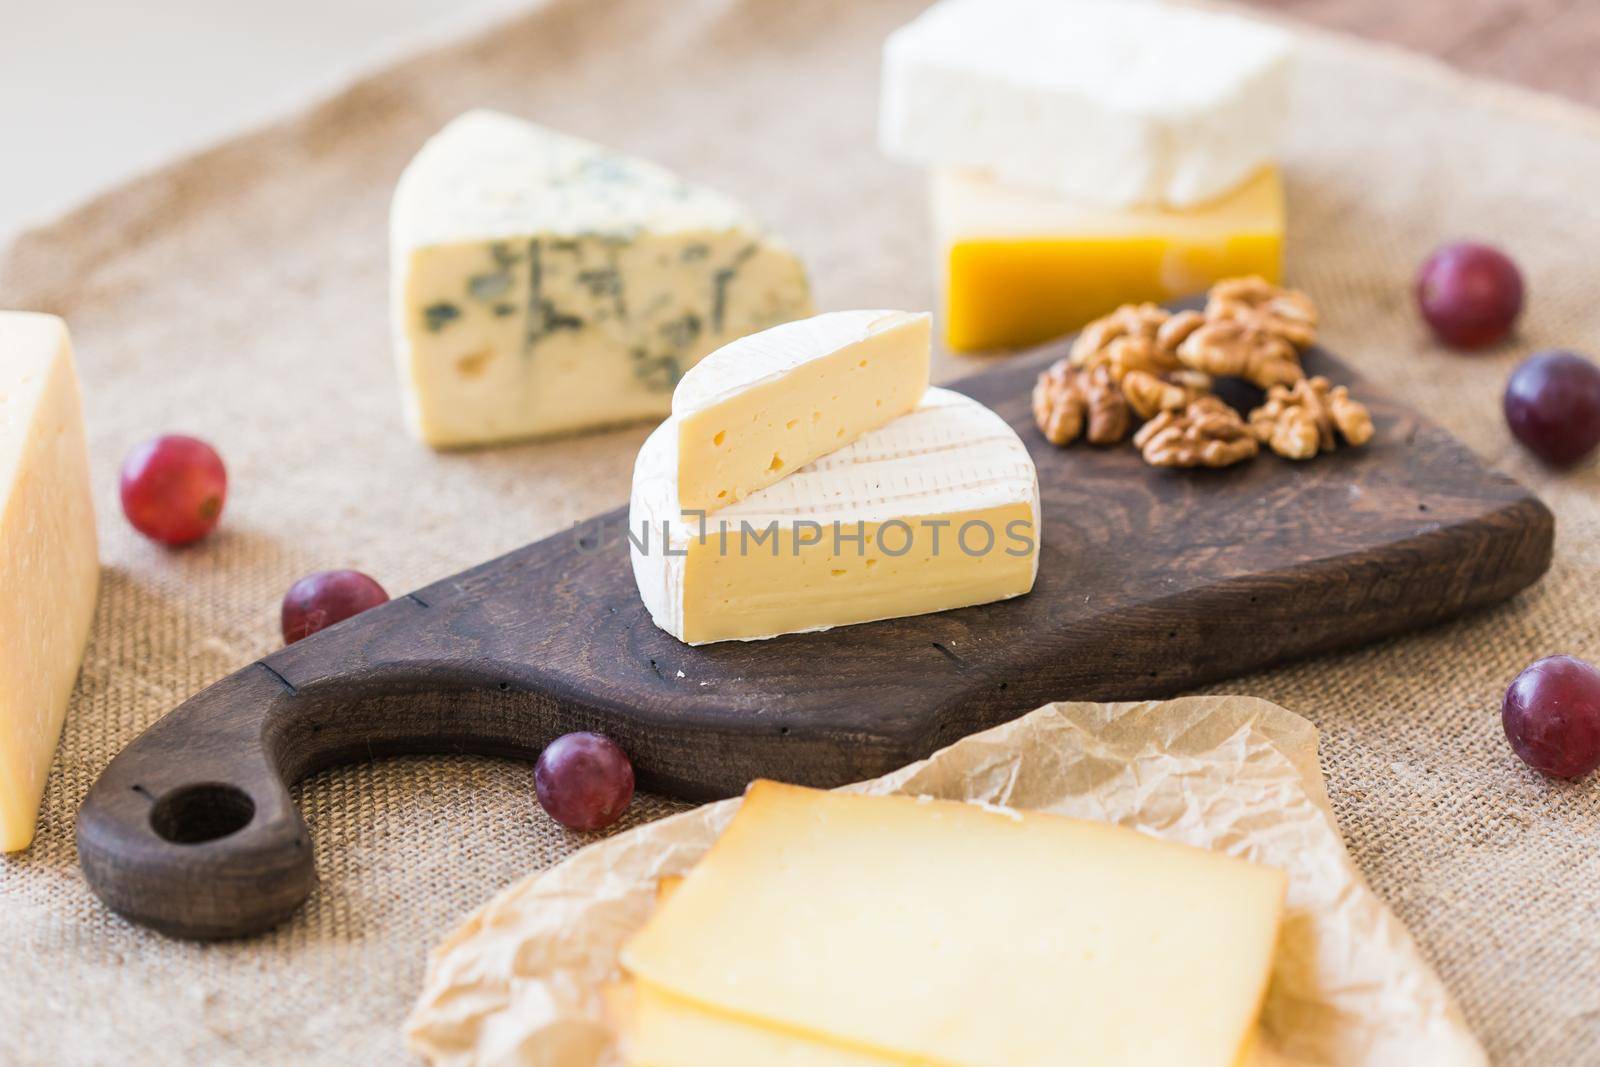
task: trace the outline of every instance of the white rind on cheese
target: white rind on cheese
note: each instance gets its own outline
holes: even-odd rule
[[[673,396],[673,418],[680,428],[678,488],[682,510],[716,511],[911,411],[930,385],[931,315],[878,309],[826,313],[743,337],[715,351],[687,373]]]
[[[0,851],[15,851],[29,846],[53,756],[87,642],[97,594],[99,570],[88,461],[77,377],[65,323],[50,315],[0,311],[0,817]]]
[[[1187,208],[1221,197],[1275,159],[1287,125],[1292,38],[1282,30],[1236,16],[1138,0],[944,0],[889,37],[885,45],[879,138],[887,155],[912,164],[984,169],[1004,181],[1109,206],[1159,205]]]
[[[459,117],[423,146],[399,180],[391,213],[393,331],[408,423],[419,439],[441,448],[568,432],[665,415],[682,374],[706,354],[737,337],[812,313],[805,270],[791,250],[736,201],[652,164],[503,114],[475,110]]]
[[[1037,473],[1025,446],[1003,419],[976,401],[947,389],[929,388],[915,410],[705,519],[708,538],[701,539],[701,523],[680,514],[676,481],[678,441],[675,420],[669,419],[646,440],[636,462],[629,518],[633,569],[643,602],[657,626],[691,645],[726,639],[754,640],[987,602],[1027,593],[1037,575],[1040,521]],[[997,529],[992,570],[1004,572],[990,579],[964,572],[944,603],[911,611],[899,609],[913,593],[921,606],[940,599],[941,568],[961,566],[966,555],[951,547],[947,532],[943,555],[908,569],[887,560],[872,573],[855,570],[850,546],[835,560],[826,544],[814,557],[789,553],[797,523],[839,524],[908,522],[958,515],[992,514],[1012,510],[1028,525],[1032,550],[1013,562],[1005,529]],[[739,629],[717,614],[738,615],[741,604],[690,611],[692,569],[702,554],[715,559],[722,529],[736,540],[744,527],[763,531],[777,525],[784,549],[772,564],[772,579],[737,595],[766,600],[769,612],[782,604],[784,623],[734,637],[695,638],[697,631]],[[795,593],[783,584],[808,566],[844,569],[836,599],[817,597],[814,586]]]

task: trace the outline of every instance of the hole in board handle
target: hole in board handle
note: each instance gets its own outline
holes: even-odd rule
[[[153,831],[164,840],[178,844],[197,844],[220,839],[240,830],[249,824],[255,813],[254,803],[244,791],[234,786],[217,783],[205,783],[180,788],[162,796],[151,810],[150,820]]]

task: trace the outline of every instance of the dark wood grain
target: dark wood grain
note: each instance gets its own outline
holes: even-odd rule
[[[319,767],[404,753],[469,752],[532,758],[555,736],[581,728],[609,733],[632,755],[642,787],[694,800],[734,794],[757,775],[825,787],[880,774],[1051,700],[1154,698],[1282,661],[1368,642],[1504,599],[1538,579],[1551,561],[1553,517],[1526,489],[1485,469],[1439,427],[1357,383],[1380,428],[1373,446],[1293,466],[1270,456],[1228,471],[1166,472],[1146,468],[1131,449],[1053,448],[1033,429],[1027,396],[1037,371],[1061,352],[1057,345],[954,384],[1017,426],[1039,466],[1044,522],[1039,580],[1031,595],[1005,603],[762,642],[686,647],[653,626],[636,594],[617,510],[603,549],[598,525],[550,538],[425,588],[282,650],[201,692],[147,731],[109,765],[80,810],[77,847],[90,886],[117,912],[180,937],[213,938],[255,933],[283,919],[308,895],[314,878],[309,839],[287,787]],[[1311,352],[1309,368],[1353,380],[1329,355]]]

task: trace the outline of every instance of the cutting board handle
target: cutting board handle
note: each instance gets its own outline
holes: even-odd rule
[[[505,604],[497,597],[465,597],[433,607],[415,594],[380,607],[275,653],[201,691],[147,730],[112,761],[84,799],[77,825],[78,856],[89,885],[106,904],[124,916],[173,936],[205,940],[256,934],[282,921],[306,899],[316,882],[309,832],[290,794],[291,785],[319,769],[354,760],[408,753],[468,752],[532,758],[565,728],[527,667],[501,654],[492,615]],[[500,586],[502,597],[515,597],[515,583]]]
[[[80,862],[92,890],[117,913],[173,936],[211,939],[259,932],[284,919],[309,895],[315,879],[308,831],[290,796],[286,779],[266,742],[268,724],[277,720],[292,697],[265,665],[259,663],[209,687],[173,711],[117,756],[91,789],[78,815],[77,839]]]

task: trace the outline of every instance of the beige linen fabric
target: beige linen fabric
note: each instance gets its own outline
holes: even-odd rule
[[[404,1059],[399,1027],[420,985],[427,948],[496,889],[584,844],[539,812],[528,766],[485,759],[413,759],[329,771],[300,789],[323,880],[306,909],[277,932],[249,943],[197,946],[165,940],[108,915],[85,888],[74,859],[72,817],[91,781],[118,749],[187,695],[277,646],[276,603],[294,577],[319,567],[359,566],[401,593],[625,500],[632,457],[648,428],[470,454],[433,455],[404,436],[387,342],[385,214],[393,181],[420,141],[459,110],[493,105],[648,156],[742,197],[792,239],[811,268],[821,308],[932,305],[932,269],[920,175],[880,160],[874,138],[878,44],[919,0],[555,0],[497,30],[405,63],[282,123],[127,185],[19,241],[0,269],[0,306],[53,311],[70,319],[82,369],[105,569],[94,634],[32,850],[0,860],[0,1061],[8,1064],[173,1063],[390,1063]],[[1600,120],[1577,108],[1455,78],[1419,61],[1330,38],[1307,39],[1290,154],[1291,276],[1322,303],[1328,343],[1380,384],[1432,413],[1493,465],[1536,486],[1558,514],[1557,561],[1546,581],[1511,604],[1447,627],[1219,686],[1271,699],[1319,724],[1331,799],[1365,874],[1418,938],[1498,1063],[1544,1067],[1600,1063],[1600,783],[1551,784],[1518,765],[1501,738],[1496,708],[1504,683],[1532,658],[1562,650],[1600,659],[1600,474],[1546,474],[1508,440],[1497,409],[1501,384],[1521,353],[1559,343],[1599,353]],[[1431,348],[1411,311],[1411,272],[1433,243],[1461,233],[1504,242],[1527,269],[1532,304],[1515,345],[1467,359]],[[214,440],[230,466],[232,494],[220,534],[192,551],[166,552],[131,533],[116,508],[115,465],[134,441],[170,429]],[[630,824],[675,808],[641,798]],[[945,379],[975,364],[942,358]]]

